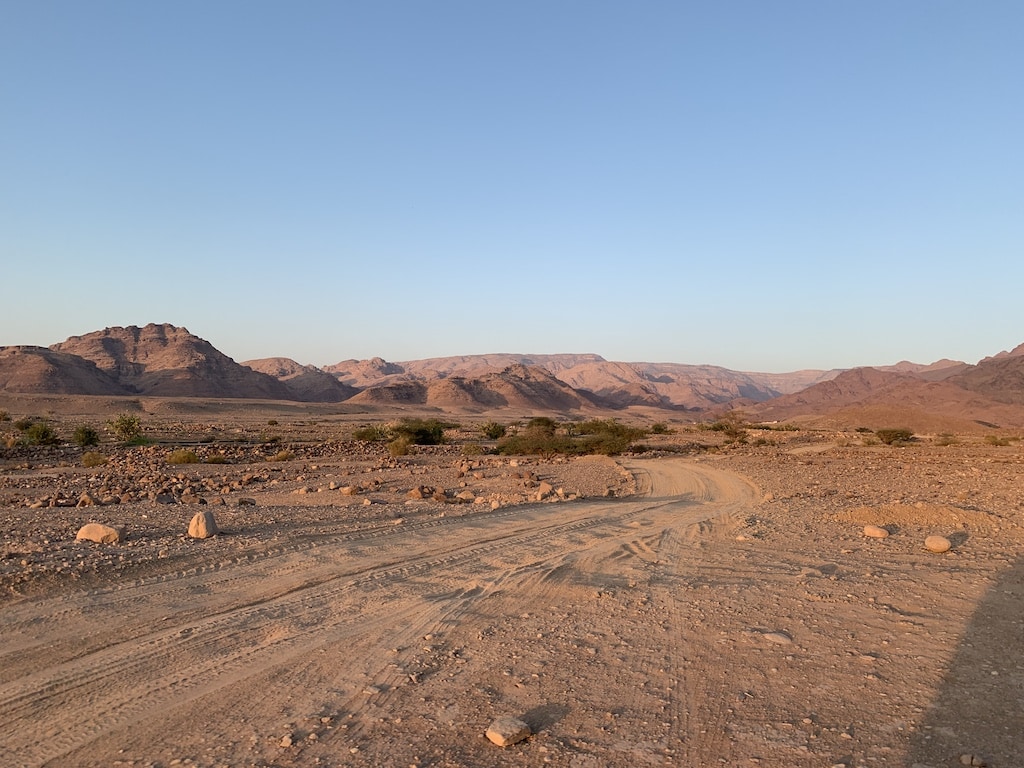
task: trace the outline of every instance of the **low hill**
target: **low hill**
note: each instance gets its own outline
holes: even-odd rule
[[[71,354],[37,346],[10,346],[0,348],[0,391],[24,394],[99,395],[124,395],[128,393],[115,377],[100,368],[93,362]]]
[[[349,399],[360,391],[356,388],[343,383],[327,372],[310,365],[303,365],[289,358],[276,357],[245,361],[242,365],[273,377],[285,385],[292,395],[291,399],[306,402],[341,402]]]

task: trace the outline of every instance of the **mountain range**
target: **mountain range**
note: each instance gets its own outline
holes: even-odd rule
[[[346,360],[322,369],[282,357],[235,362],[207,341],[169,323],[117,327],[73,337],[49,347],[23,346],[0,347],[0,392],[26,394],[242,398],[320,403],[350,403],[365,406],[422,406],[473,413],[505,408],[558,412],[620,410],[627,408],[658,409],[687,418],[737,408],[761,420],[825,419],[845,423],[903,419],[932,427],[976,425],[1024,426],[1024,344],[971,365],[954,359],[922,364],[905,361],[891,366],[770,373],[738,372],[717,366],[609,361],[596,354],[517,355],[491,354],[392,362],[380,359]]]

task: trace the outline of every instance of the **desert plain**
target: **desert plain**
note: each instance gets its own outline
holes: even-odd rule
[[[486,420],[522,425],[536,413],[452,416],[445,443],[393,456],[386,443],[353,439],[355,429],[433,411],[353,412],[337,405],[134,397],[147,441],[123,446],[101,428],[129,402],[114,398],[19,396],[2,403],[12,418],[43,412],[61,435],[90,422],[102,432],[103,465],[83,467],[82,449],[70,444],[0,448],[0,761],[3,765],[162,768],[194,766],[541,766],[891,766],[1024,765],[1024,497],[1021,493],[1022,445],[1018,439],[983,439],[980,434],[915,434],[913,441],[889,446],[864,429],[745,424],[743,441],[672,416],[634,448],[614,456],[496,456],[480,429]],[[533,731],[526,740],[501,748],[484,737],[491,721],[517,717]],[[109,545],[75,540],[78,528],[91,521],[116,526],[124,539]],[[212,511],[221,533],[201,540],[186,534],[197,511]],[[943,554],[926,550],[925,538],[938,535],[952,546]],[[171,464],[171,453],[192,450],[198,463]],[[865,535],[867,525],[885,529],[884,539]],[[634,413],[624,418],[649,428],[651,420]]]

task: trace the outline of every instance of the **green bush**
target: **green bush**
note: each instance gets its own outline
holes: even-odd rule
[[[748,439],[748,432],[744,427],[744,423],[741,417],[735,414],[730,413],[722,417],[716,421],[708,425],[707,429],[714,431],[720,432],[726,437],[726,443],[746,443]]]
[[[94,451],[89,451],[82,454],[82,465],[87,468],[92,468],[107,464],[107,458],[101,453]]]
[[[663,435],[672,434],[675,432],[663,422],[657,422],[652,425],[650,429],[651,434],[658,435]]]
[[[189,464],[198,463],[199,459],[197,455],[194,451],[186,449],[177,449],[169,453],[167,457],[168,464]]]
[[[418,445],[439,445],[446,442],[444,433],[445,429],[457,428],[459,424],[451,422],[443,422],[437,419],[403,418],[399,423],[391,427],[392,432],[399,438],[404,437],[408,439],[410,443]]]
[[[481,429],[483,434],[489,439],[496,440],[505,436],[507,432],[507,428],[505,425],[492,421],[483,425]]]
[[[912,430],[901,428],[883,428],[875,431],[875,434],[881,442],[887,445],[901,445],[911,441],[913,438],[913,434]]]
[[[31,418],[23,418],[16,420],[13,424],[16,429],[21,432],[27,431],[36,421]]]
[[[25,442],[29,445],[52,445],[57,444],[59,440],[56,433],[50,425],[44,421],[32,423],[24,432],[24,436]]]
[[[497,446],[497,453],[508,455],[548,455],[563,454],[576,455],[591,454],[614,455],[627,450],[632,442],[646,434],[645,430],[624,425],[612,419],[604,420],[597,419],[566,425],[565,434],[559,434],[554,421],[545,417],[531,420],[523,432],[508,437]]]
[[[114,419],[108,422],[108,426],[117,438],[124,442],[132,442],[138,440],[141,436],[142,430],[141,421],[137,415],[128,413],[121,413]]]
[[[100,435],[95,429],[87,425],[80,425],[75,430],[73,434],[73,442],[80,447],[85,448],[99,445],[100,441]]]

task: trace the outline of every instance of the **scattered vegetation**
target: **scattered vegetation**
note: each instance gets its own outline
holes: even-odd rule
[[[191,464],[198,463],[199,459],[197,455],[194,451],[186,449],[178,449],[168,453],[167,460],[169,464]]]
[[[75,430],[73,434],[73,442],[80,447],[85,448],[99,445],[100,441],[100,436],[96,429],[87,425],[80,425]]]
[[[90,468],[106,465],[108,461],[106,456],[96,451],[88,451],[83,454],[81,459],[83,467]]]
[[[912,430],[901,428],[883,428],[875,431],[875,434],[881,442],[887,445],[905,445],[913,440],[913,434]]]
[[[598,419],[577,423],[564,424],[561,429],[553,419],[546,417],[536,417],[528,422],[524,430],[505,438],[496,448],[497,453],[507,455],[546,455],[565,454],[574,455],[591,454],[614,455],[628,450],[632,442],[648,434],[644,429],[624,425],[612,419],[602,420]]]
[[[267,425],[270,426],[277,426],[279,423],[277,419],[271,419],[267,420]]]
[[[142,433],[142,427],[140,419],[137,415],[128,413],[121,413],[114,419],[106,423],[110,429],[119,440],[130,443],[138,441]]]
[[[31,424],[24,432],[24,440],[27,445],[56,445],[59,441],[58,436],[52,427],[46,421],[39,421]]]
[[[665,422],[655,422],[650,428],[650,433],[656,435],[664,435],[673,434],[676,430],[671,429]]]
[[[33,423],[36,423],[36,419],[26,417],[17,420],[13,422],[14,427],[21,432],[25,432],[31,427]]]
[[[984,440],[986,444],[994,446],[1009,446],[1011,442],[1009,438],[991,434],[985,436]]]
[[[706,426],[706,429],[722,433],[727,444],[743,444],[747,442],[748,438],[748,433],[745,427],[745,422],[742,416],[736,412],[731,412],[724,415],[714,422]]]
[[[468,456],[476,456],[484,454],[485,452],[484,448],[479,443],[466,443],[462,449],[462,454]]]
[[[227,464],[228,460],[226,456],[222,453],[216,453],[208,456],[205,460],[205,464]]]
[[[356,429],[353,433],[353,438],[359,441],[366,442],[378,442],[386,440],[391,437],[391,433],[390,428],[384,425],[368,425]]]
[[[936,445],[943,446],[948,446],[958,444],[959,440],[951,433],[940,433],[936,439]]]
[[[507,432],[507,427],[500,423],[492,421],[483,425],[481,429],[484,435],[489,439],[496,440],[505,436]]]
[[[282,462],[291,460],[295,458],[295,454],[291,450],[284,449],[266,459],[272,462]]]
[[[9,412],[5,410],[0,409],[0,422],[6,422],[11,420]]]

